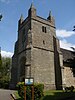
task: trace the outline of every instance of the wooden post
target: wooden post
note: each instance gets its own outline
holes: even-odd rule
[[[24,100],[26,100],[26,86],[24,86]]]
[[[34,86],[32,84],[31,88],[32,86],[32,100],[34,100]]]

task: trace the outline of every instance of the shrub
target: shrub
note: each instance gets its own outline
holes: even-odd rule
[[[18,82],[16,86],[16,87],[18,91],[19,97],[20,95],[23,99],[24,97],[24,82]]]
[[[70,89],[71,92],[73,92],[74,88],[74,86],[71,86]]]
[[[74,86],[70,86],[72,87],[65,87],[65,92],[69,92],[67,91],[73,92],[74,88]]]
[[[34,85],[34,89],[35,93],[34,91],[35,99],[36,100],[37,100],[41,99],[44,95],[43,91],[44,87],[44,85],[42,84],[36,84]]]
[[[9,87],[9,81],[4,80],[0,80],[0,88],[8,89]]]
[[[40,100],[44,95],[43,91],[44,89],[44,85],[42,84],[35,84],[34,87],[34,96],[35,100]],[[19,82],[16,86],[18,90],[18,93],[21,97],[22,98],[24,99],[24,82]],[[27,100],[31,100],[31,86],[26,86],[26,96]]]

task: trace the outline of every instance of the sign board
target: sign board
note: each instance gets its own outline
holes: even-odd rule
[[[32,78],[25,78],[25,85],[33,85],[34,81],[34,79]]]

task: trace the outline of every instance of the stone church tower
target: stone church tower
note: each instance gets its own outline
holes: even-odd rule
[[[28,16],[24,21],[22,14],[18,24],[18,38],[15,44],[14,54],[12,58],[12,70],[11,79],[11,83],[15,86],[16,83],[20,81],[24,81],[25,78],[33,77],[34,79],[34,83],[43,83],[45,87],[45,89],[61,89],[62,87],[62,78],[61,69],[63,65],[62,64],[62,55],[60,51],[59,41],[56,36],[56,32],[55,21],[50,12],[48,17],[49,18],[45,19],[36,15],[36,10],[32,3],[28,12]]]

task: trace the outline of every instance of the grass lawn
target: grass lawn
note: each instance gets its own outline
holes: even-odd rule
[[[73,92],[64,92],[61,90],[51,90],[49,91],[45,91],[44,93],[44,97],[40,100],[66,100],[67,99],[68,100],[69,97],[73,97],[74,96],[75,98],[75,91]],[[14,94],[16,98],[19,98],[16,100],[22,100],[18,94],[18,92],[15,92]]]
[[[75,91],[73,92],[64,92],[61,90],[51,90],[53,91],[49,90],[51,91],[46,91],[44,92],[44,96],[43,100],[63,100],[61,99],[65,100],[64,99],[66,100],[66,98],[69,99],[67,98],[75,96]]]

